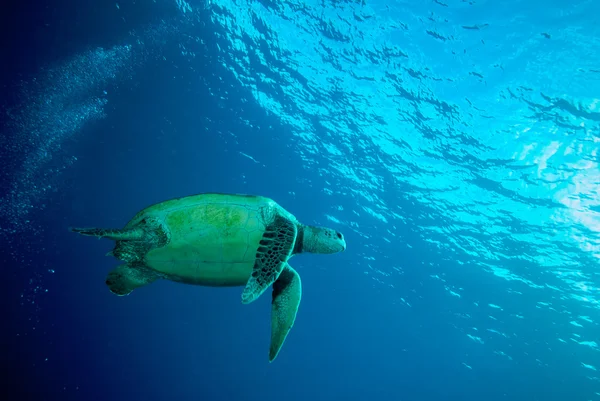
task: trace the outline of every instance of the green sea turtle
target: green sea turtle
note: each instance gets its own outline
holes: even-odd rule
[[[116,240],[115,248],[107,254],[126,262],[108,273],[106,283],[110,290],[117,295],[125,295],[160,278],[183,283],[206,286],[245,286],[242,295],[242,303],[247,304],[254,301],[272,284],[271,337],[269,360],[274,360],[294,322],[301,297],[301,281],[299,275],[288,263],[289,257],[304,252],[328,254],[345,250],[346,244],[342,234],[330,228],[303,225],[292,215],[271,199],[259,196],[206,193],[170,200],[147,207],[141,211],[121,229],[75,228],[70,230],[84,235]]]

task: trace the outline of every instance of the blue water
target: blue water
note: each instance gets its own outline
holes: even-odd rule
[[[2,134],[0,138],[0,262],[5,273],[0,294],[5,313],[2,335],[2,400],[246,400],[573,401],[600,400],[600,165],[600,3],[593,1],[302,1],[186,1],[52,2],[20,1],[2,15]],[[296,322],[277,359],[269,365],[270,291],[250,305],[241,305],[241,288],[206,288],[159,281],[121,298],[110,293],[103,281],[118,261],[104,256],[113,243],[78,236],[66,230],[70,226],[121,227],[139,210],[156,202],[203,192],[249,193],[271,197],[306,224],[326,225],[344,233],[349,249],[337,255],[296,255],[290,262],[302,277],[303,297]]]

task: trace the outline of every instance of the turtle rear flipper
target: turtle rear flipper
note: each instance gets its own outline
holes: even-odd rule
[[[160,278],[158,274],[144,267],[134,267],[127,265],[120,265],[109,273],[105,282],[112,293],[121,296],[127,295],[135,289],[151,283]]]
[[[144,230],[138,227],[129,229],[112,229],[90,228],[78,228],[70,227],[69,230],[76,233],[87,236],[93,236],[99,238],[106,238],[111,239],[116,241],[121,240],[140,240],[144,239]]]

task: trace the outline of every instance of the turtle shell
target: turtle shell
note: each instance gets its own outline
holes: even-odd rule
[[[166,234],[168,239],[165,245],[151,249],[145,254],[143,261],[146,266],[160,273],[171,280],[194,284],[213,286],[240,286],[245,284],[252,273],[258,249],[266,228],[278,215],[296,222],[296,218],[268,197],[208,193],[175,199],[153,205],[139,212],[126,227],[132,227],[148,220],[160,225]]]

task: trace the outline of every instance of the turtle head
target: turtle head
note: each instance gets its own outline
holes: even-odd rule
[[[302,232],[300,236],[301,244],[300,252],[306,252],[322,254],[328,254],[337,253],[346,250],[346,243],[343,235],[337,231],[329,228],[313,226],[303,226]]]

